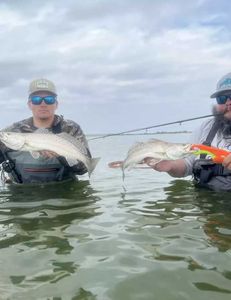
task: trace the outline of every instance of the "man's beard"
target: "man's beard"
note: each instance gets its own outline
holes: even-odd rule
[[[218,127],[218,132],[224,135],[224,137],[231,136],[231,120],[227,119],[224,115],[226,111],[222,112],[222,113],[217,111],[216,106],[213,106],[212,110],[213,116],[214,114],[215,122],[220,125]]]

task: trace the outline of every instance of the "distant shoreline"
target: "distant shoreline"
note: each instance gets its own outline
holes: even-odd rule
[[[153,132],[137,133],[126,133],[122,134],[108,133],[104,134],[106,133],[96,134],[85,134],[88,136],[95,136],[93,137],[100,136],[123,136],[127,135],[125,136],[142,135],[150,135],[167,134],[182,134],[193,133],[190,131],[156,131],[158,132]]]

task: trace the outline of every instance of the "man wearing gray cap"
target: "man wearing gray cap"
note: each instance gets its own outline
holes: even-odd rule
[[[66,120],[61,116],[54,114],[58,106],[57,93],[54,83],[47,79],[41,78],[32,81],[29,86],[29,91],[28,106],[32,113],[32,117],[15,123],[12,125],[4,129],[4,131],[27,133],[31,133],[45,128],[55,134],[66,132],[80,141],[85,148],[90,158],[91,156],[86,138],[82,130],[78,124],[70,120]],[[62,181],[76,178],[75,175],[81,175],[87,172],[87,170],[83,163],[80,162],[72,167],[68,165],[66,160],[62,157],[58,157],[57,154],[49,151],[40,151],[41,156],[39,159],[35,159],[29,152],[15,151],[10,150],[1,145],[2,154],[0,157],[0,163],[3,162],[3,169],[8,173],[11,180],[17,183],[42,183],[56,181]]]
[[[231,154],[225,158],[222,164],[217,164],[208,159],[204,153],[198,158],[191,156],[187,158],[175,160],[165,160],[153,165],[150,159],[146,159],[146,163],[156,171],[165,172],[174,177],[184,177],[189,175],[193,175],[194,180],[197,185],[201,187],[205,187],[214,190],[218,190],[231,191]],[[215,98],[217,103],[214,105],[213,110],[214,117],[204,122],[194,134],[192,138],[191,142],[195,144],[203,144],[219,148],[225,149],[231,152],[231,73],[228,73],[218,81],[216,92],[211,95],[211,98]]]

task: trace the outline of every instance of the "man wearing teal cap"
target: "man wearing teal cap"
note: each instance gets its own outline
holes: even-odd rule
[[[198,160],[194,155],[187,158],[175,160],[164,160],[154,165],[150,159],[146,159],[146,163],[156,171],[165,172],[174,177],[184,177],[189,175],[193,175],[195,183],[199,186],[208,188],[214,190],[218,190],[231,191],[231,153],[224,160],[222,164],[218,164],[213,162],[206,157],[206,155],[201,155]],[[214,117],[202,123],[199,129],[194,134],[191,141],[194,144],[203,144],[220,148],[225,149],[231,152],[231,73],[228,73],[218,81],[216,91],[210,97],[216,99],[216,105],[214,105],[213,110]]]

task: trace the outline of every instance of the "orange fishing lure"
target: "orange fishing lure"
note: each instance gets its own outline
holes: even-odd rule
[[[198,155],[203,154],[209,155],[213,161],[213,162],[218,163],[222,163],[225,158],[226,157],[230,154],[231,154],[228,150],[221,149],[214,147],[201,144],[192,144],[191,148],[189,149],[194,150],[195,150],[194,154]]]

